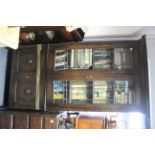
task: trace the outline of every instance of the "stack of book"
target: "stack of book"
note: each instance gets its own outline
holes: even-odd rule
[[[55,63],[54,67],[55,65],[55,70],[64,70],[66,66],[67,62],[66,61],[66,56],[67,58],[66,51],[64,50],[56,50],[55,57]]]
[[[94,69],[108,69],[112,68],[112,65],[113,61],[112,63],[113,57],[113,49],[94,49],[93,52],[93,65]]]
[[[72,49],[71,52],[71,69],[89,69],[92,65],[92,49]]]
[[[87,103],[89,99],[88,98],[88,92],[89,94],[88,87],[88,82],[86,81],[71,81],[70,88],[70,95],[71,103],[80,103],[78,104],[83,103]]]
[[[112,104],[113,102],[113,86],[112,82],[108,81],[110,82],[104,81],[94,81],[94,88],[93,99],[94,99],[93,103],[98,104],[110,104],[108,103]]]
[[[55,81],[53,82],[53,86],[54,90],[53,88],[54,92],[54,96],[53,97],[54,101],[59,100],[63,100],[64,98],[64,94],[63,85],[63,81]]]
[[[117,104],[128,104],[129,102],[129,89],[128,84],[129,86],[128,81],[115,81],[114,86],[114,103]]]

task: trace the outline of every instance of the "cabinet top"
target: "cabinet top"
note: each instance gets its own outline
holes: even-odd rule
[[[67,31],[67,28],[64,26],[27,26],[22,28],[21,27],[20,36],[20,45],[40,44],[45,43],[54,43],[69,42],[78,41],[82,41],[84,37],[84,33],[82,29],[81,28],[77,28],[71,31]]]

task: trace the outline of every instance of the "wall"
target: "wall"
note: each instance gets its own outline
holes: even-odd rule
[[[7,56],[8,52],[7,49],[3,48],[0,48],[0,106],[2,106],[4,102],[3,103],[4,98],[5,82],[6,70],[7,60]]]
[[[155,128],[155,35],[153,36],[147,35],[146,38],[147,49],[148,59],[149,76],[149,83],[150,99],[150,112],[151,124],[151,128]]]

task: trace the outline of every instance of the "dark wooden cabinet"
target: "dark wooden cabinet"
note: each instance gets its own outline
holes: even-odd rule
[[[27,46],[20,46],[16,51],[12,51],[12,55],[11,76],[10,89],[9,106],[10,108],[25,109],[35,109],[39,110],[44,108],[44,89],[45,91],[44,82],[44,56],[48,47],[45,45],[29,45]]]
[[[55,44],[49,45],[49,49],[47,57],[47,109],[49,110],[54,108],[58,110],[91,111],[118,112],[138,112],[147,113],[144,107],[144,103],[147,107],[147,103],[143,101],[144,96],[143,95],[144,85],[142,85],[143,78],[142,77],[142,73],[147,74],[147,69],[146,57],[143,56],[143,53],[146,53],[146,49],[143,47],[142,49],[142,41],[144,44],[144,36],[142,39],[133,41],[116,41],[94,42],[69,43],[59,44]],[[86,58],[86,54],[90,58],[89,63]],[[84,83],[79,85],[74,84],[79,82],[79,83]],[[80,92],[85,92],[85,96]],[[98,93],[100,96],[100,100],[99,102]],[[102,93],[99,89],[103,89]],[[106,100],[103,96],[107,96]],[[147,80],[145,85],[148,85]],[[91,51],[91,57],[89,54]],[[76,87],[82,87],[80,89]],[[103,91],[106,89],[106,92]]]
[[[9,108],[16,109],[33,109],[47,111],[81,111],[116,112],[140,112],[146,115],[148,123],[149,121],[149,110],[147,61],[145,42],[145,37],[143,37],[138,40],[119,41],[87,42],[50,44],[34,45],[26,45],[20,46],[18,50],[12,52],[12,57],[10,89]],[[56,125],[55,121],[52,117],[36,116],[29,116],[31,117],[22,116],[25,121],[28,121],[30,128],[52,128]],[[21,123],[21,127],[26,127],[27,125]],[[103,124],[100,121],[95,124],[101,125]],[[94,128],[89,121],[88,125]],[[20,127],[18,123],[15,123],[15,126]],[[18,121],[19,122],[21,118],[16,118]],[[82,121],[87,122],[87,120],[79,120]]]
[[[58,128],[59,118],[61,115],[61,113],[52,113],[31,111],[32,112],[28,111],[6,110],[8,111],[4,110],[6,111],[0,111],[0,129],[56,129]]]

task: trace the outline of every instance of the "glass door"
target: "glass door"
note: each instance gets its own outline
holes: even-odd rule
[[[69,81],[54,81],[53,84],[54,91],[53,99],[54,103],[67,104],[134,104],[135,102],[135,89],[134,85],[132,81],[124,80],[118,80],[108,81],[102,80],[88,81],[76,80],[73,80]]]
[[[90,49],[72,49],[56,50],[55,53],[55,60],[54,62],[55,70],[75,70],[79,69],[96,70],[128,70],[133,69],[134,52],[133,48],[94,48]]]

